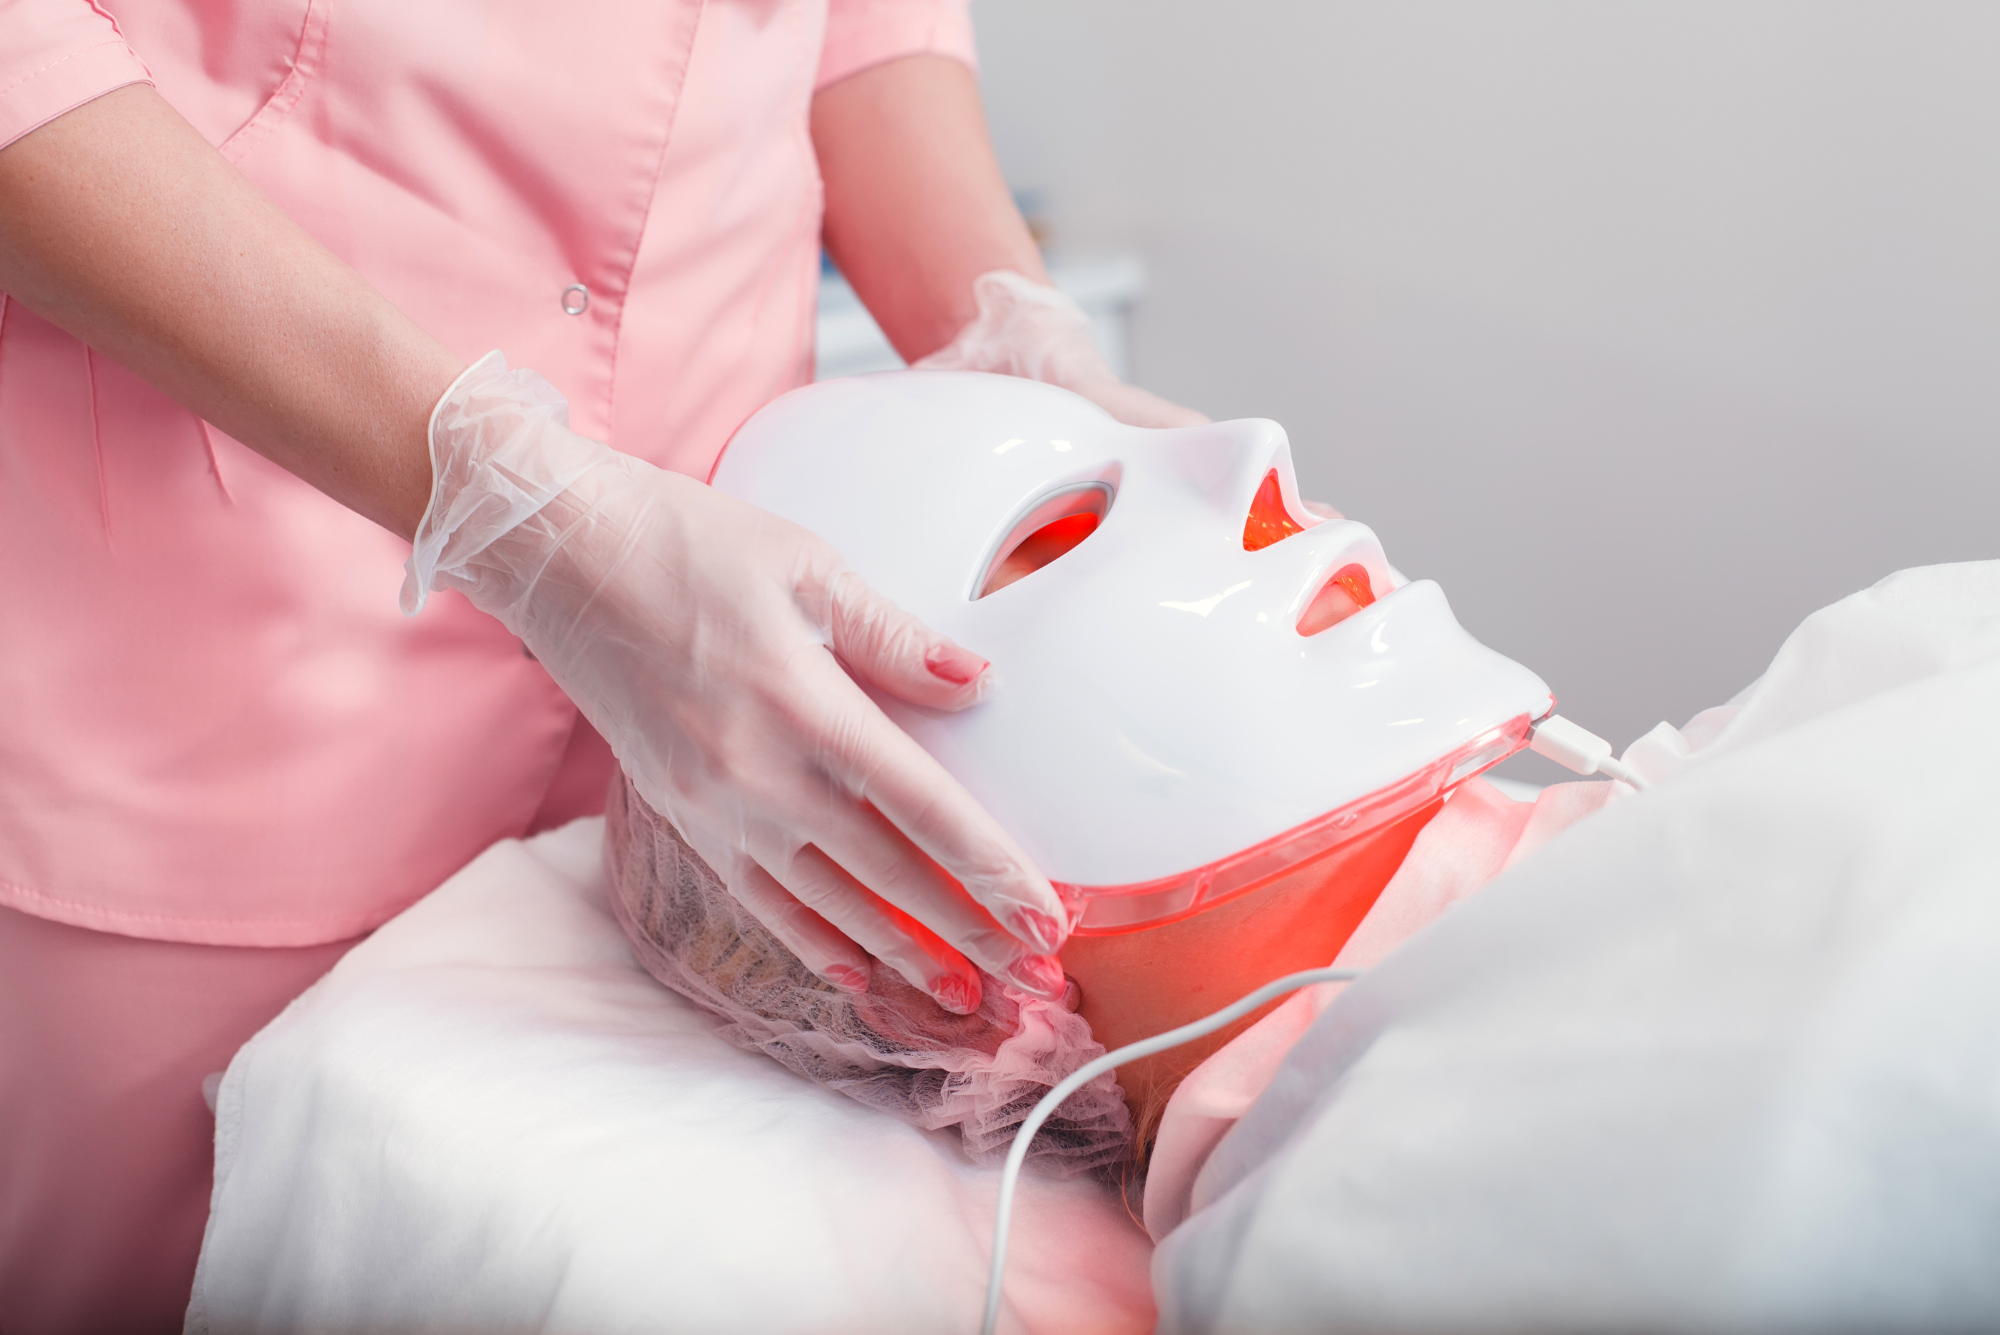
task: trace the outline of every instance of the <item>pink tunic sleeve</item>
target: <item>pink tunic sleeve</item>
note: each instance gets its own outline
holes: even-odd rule
[[[128,84],[152,82],[147,68],[130,49],[112,18],[87,0],[18,0],[0,5],[0,148],[56,117],[108,91]]]
[[[937,54],[956,59],[976,69],[974,34],[966,0],[831,0],[816,84],[820,89],[873,66],[910,55]]]

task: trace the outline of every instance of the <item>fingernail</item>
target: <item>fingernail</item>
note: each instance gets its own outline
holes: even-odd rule
[[[934,676],[957,685],[967,684],[977,679],[989,665],[987,660],[955,645],[942,644],[932,647],[926,654],[925,665]]]
[[[970,1014],[978,1008],[981,998],[981,990],[976,978],[957,975],[948,975],[935,983],[932,989],[932,995],[942,1009],[954,1014]]]
[[[1048,1001],[1059,1001],[1067,990],[1067,981],[1059,962],[1048,956],[1025,956],[1010,965],[1007,972],[1010,981],[1022,990]]]
[[[865,993],[868,989],[868,977],[864,971],[852,966],[835,964],[827,968],[823,976],[837,988],[850,993]]]
[[[1012,934],[1028,943],[1043,955],[1052,955],[1062,946],[1064,938],[1062,921],[1053,916],[1031,908],[1018,908],[1011,915],[1009,921]]]

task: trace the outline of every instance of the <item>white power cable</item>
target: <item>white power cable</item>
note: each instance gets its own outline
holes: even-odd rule
[[[1631,767],[1615,756],[1610,743],[1562,716],[1551,714],[1532,727],[1528,748],[1581,775],[1600,773],[1623,782],[1636,789],[1645,789],[1649,783]]]
[[[1270,982],[1215,1013],[1169,1031],[1116,1049],[1090,1062],[1058,1083],[1038,1102],[1017,1131],[1002,1171],[999,1187],[990,1272],[981,1335],[994,1335],[999,1315],[1013,1199],[1018,1180],[1029,1146],[1040,1127],[1071,1094],[1098,1076],[1125,1063],[1179,1046],[1207,1035],[1276,998],[1306,986],[1328,982],[1351,981],[1361,976],[1360,969],[1327,967],[1296,972]]]

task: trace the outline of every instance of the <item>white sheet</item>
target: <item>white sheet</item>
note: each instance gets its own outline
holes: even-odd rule
[[[968,1165],[949,1138],[911,1129],[720,1042],[697,1013],[637,970],[600,898],[600,821],[584,821],[526,843],[503,842],[362,945],[238,1054],[219,1089],[217,1189],[187,1325],[194,1331],[934,1332],[978,1328],[996,1173]],[[1028,1179],[1019,1198],[1009,1276],[1011,1330],[1133,1332],[1150,1328],[1149,1245],[1116,1196],[1087,1183]]]
[[[1670,729],[1629,752],[1672,778],[1575,826],[1407,944],[1331,1005],[1195,1181],[1193,1217],[1163,1242],[1154,1267],[1164,1331],[2000,1329],[2000,647],[2000,562],[1905,572],[1808,620],[1737,709],[1697,720],[1711,744],[1690,758]]]

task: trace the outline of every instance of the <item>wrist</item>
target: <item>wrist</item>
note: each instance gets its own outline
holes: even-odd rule
[[[566,399],[531,369],[511,369],[497,350],[476,361],[453,381],[431,411],[427,432],[432,477],[429,498],[416,528],[401,599],[406,615],[420,611],[432,589],[444,581],[463,587],[482,555],[507,539],[549,542],[545,523],[526,534],[520,532],[586,474],[624,457],[569,429]]]

